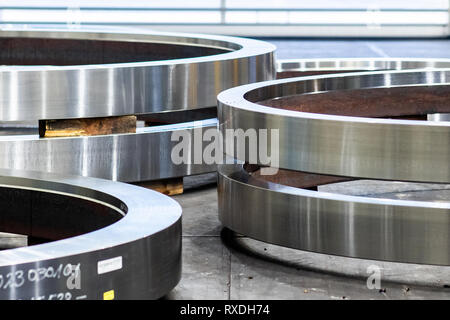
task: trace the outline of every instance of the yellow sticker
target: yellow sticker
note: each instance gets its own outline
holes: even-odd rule
[[[114,300],[114,290],[109,290],[111,291],[104,292],[103,296],[103,300]]]

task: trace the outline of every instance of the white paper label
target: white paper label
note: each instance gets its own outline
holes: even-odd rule
[[[118,270],[122,268],[122,256],[118,256],[118,257],[100,261],[98,261],[98,274],[102,274],[113,271]]]

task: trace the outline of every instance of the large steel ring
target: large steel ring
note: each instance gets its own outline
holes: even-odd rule
[[[181,270],[181,207],[173,200],[157,192],[127,184],[98,179],[41,173],[0,170],[0,201],[2,208],[0,227],[3,231],[23,234],[54,241],[42,244],[0,251],[0,299],[152,299],[159,298],[169,292],[179,282]]]
[[[119,116],[215,107],[217,94],[223,90],[240,84],[268,80],[274,77],[273,45],[262,41],[232,37],[134,30],[127,32],[110,29],[94,29],[76,30],[51,28],[18,30],[3,28],[0,33],[0,44],[3,49],[0,56],[3,65],[0,69],[1,84],[0,89],[0,121],[12,121]]]
[[[0,58],[5,66],[0,68],[0,120],[4,129],[0,138],[0,168],[40,171],[87,176],[130,182],[178,177],[215,171],[217,167],[209,164],[188,162],[176,165],[171,158],[171,151],[177,142],[171,138],[177,131],[185,130],[191,138],[188,143],[194,149],[193,130],[206,130],[216,125],[214,120],[206,120],[215,116],[216,96],[221,90],[241,84],[274,78],[273,45],[262,41],[229,37],[140,31],[134,29],[127,32],[110,29],[91,29],[73,30],[50,28],[45,29],[33,28],[24,30],[3,29],[0,33],[0,42],[5,49],[0,54]],[[32,121],[31,126],[37,127],[38,120],[119,116],[123,115],[139,115],[150,121],[171,124],[152,127],[138,128],[136,133],[95,136],[55,138],[39,138],[36,128],[23,128],[23,121]],[[206,121],[189,122],[198,119]]]
[[[202,132],[209,129],[215,129],[217,125],[217,119],[209,119],[199,121],[140,128],[134,133],[102,135],[81,137],[39,138],[38,133],[32,134],[13,135],[7,134],[0,135],[0,168],[49,172],[86,176],[108,179],[115,181],[134,182],[186,176],[216,171],[216,165],[191,161],[174,165],[171,158],[172,149],[181,141],[173,138],[177,132],[183,131],[189,150],[194,150],[194,135],[196,131]]]
[[[448,123],[420,121],[427,114],[437,112],[447,113],[449,108],[447,103],[449,70],[406,71],[361,73],[294,78],[243,86],[225,91],[219,95],[219,118],[221,130],[232,129],[274,129],[279,130],[279,167],[287,170],[281,170],[275,176],[262,176],[258,166],[222,165],[219,169],[219,217],[223,225],[235,231],[260,240],[304,250],[351,257],[412,263],[450,265],[450,253],[449,203],[378,199],[332,194],[308,190],[318,185],[361,177],[376,179],[434,182],[448,182],[448,139],[450,127]],[[248,162],[248,150],[241,158],[235,149],[227,154]],[[329,174],[333,176],[316,175],[312,173]]]
[[[220,165],[218,183],[219,219],[224,226],[241,234],[263,241],[302,250],[349,257],[410,263],[445,265],[450,265],[450,203],[396,200],[352,196],[307,190],[317,183],[318,178],[310,174],[295,172],[283,172],[273,179],[258,174],[241,165]]]
[[[449,113],[450,69],[441,70],[397,71],[312,76],[278,80],[246,85],[230,89],[219,94],[219,116],[221,130],[232,129],[257,129],[279,130],[279,168],[324,174],[362,178],[445,183],[450,181],[449,150],[450,123],[403,119],[421,119],[430,113]],[[243,157],[236,155],[239,160],[249,161],[247,151]]]

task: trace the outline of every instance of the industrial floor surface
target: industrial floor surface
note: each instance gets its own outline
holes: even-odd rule
[[[322,255],[313,256],[299,251],[266,244],[244,237],[223,231],[218,218],[216,179],[216,174],[185,178],[185,193],[174,197],[183,207],[183,269],[182,278],[178,286],[163,299],[232,299],[450,299],[450,267],[433,269],[414,265],[405,265],[397,267],[390,276],[394,279],[408,278],[408,283],[398,283],[385,281],[382,276],[381,289],[369,290],[366,284],[367,276],[365,268],[368,265],[357,259],[345,259]],[[264,39],[274,43],[278,47],[277,58],[375,57],[413,57],[450,58],[450,40],[306,40]],[[396,198],[408,196],[410,191],[423,190],[413,196],[425,199],[437,197],[441,200],[450,200],[450,186],[410,184],[395,184],[362,181],[333,186],[335,192]],[[3,235],[0,240],[1,247],[5,248],[26,245],[26,240],[23,236]],[[414,284],[415,275],[425,275],[433,280],[434,286],[423,286]],[[360,277],[350,277],[353,269]],[[321,268],[329,271],[320,271]]]

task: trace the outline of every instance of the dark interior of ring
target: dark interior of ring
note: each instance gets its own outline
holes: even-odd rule
[[[317,186],[323,185],[354,180],[349,178],[308,173],[296,171],[291,170],[279,169],[277,174],[271,175],[261,175],[261,172],[259,166],[251,165],[246,164],[244,168],[251,176],[254,179],[264,182],[270,182],[282,185],[287,186],[317,191]]]
[[[93,40],[63,39],[21,38],[0,38],[0,65],[76,65],[138,62],[207,56],[228,52],[227,50],[212,48],[193,46],[157,43]]]
[[[217,107],[209,107],[211,108],[206,108],[180,111],[168,112],[140,115],[138,115],[136,119],[145,121],[149,126],[167,124],[173,124],[187,122],[192,121],[203,120],[217,117]]]
[[[94,231],[109,225],[124,217],[116,211],[109,207],[101,204],[84,199],[63,195],[48,192],[1,187],[0,190],[0,205],[2,209],[0,213],[0,231],[26,235],[38,238],[52,240],[58,240]]]
[[[423,86],[421,87],[404,87],[349,90],[339,90],[313,94],[305,94],[293,95],[265,100],[258,102],[259,104],[276,108],[305,112],[335,115],[382,118],[395,118],[415,120],[426,120],[426,115],[436,113],[446,113],[450,112],[450,86]],[[333,71],[323,71],[303,72],[296,71],[278,73],[278,78],[286,78],[290,76],[300,76],[335,73],[341,73]]]

